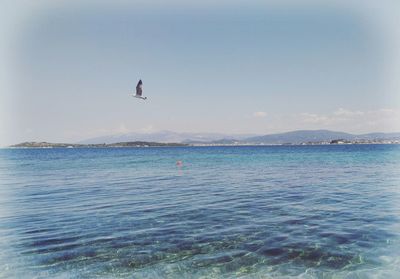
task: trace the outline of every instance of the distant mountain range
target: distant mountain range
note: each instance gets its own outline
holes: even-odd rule
[[[325,142],[337,139],[341,139],[351,141],[356,141],[365,140],[369,141],[378,140],[400,140],[400,133],[373,133],[357,135],[343,132],[339,132],[326,130],[298,130],[300,131],[295,131],[283,133],[252,137],[245,139],[246,142],[254,143],[277,144],[283,144],[288,143],[293,144],[297,144],[309,142]]]
[[[300,130],[290,132],[264,135],[255,135],[243,134],[239,135],[212,133],[182,133],[167,131],[163,131],[151,133],[131,133],[106,136],[89,139],[79,142],[79,144],[108,144],[120,142],[126,142],[141,141],[167,143],[204,144],[231,144],[235,143],[242,144],[297,144],[311,142],[328,142],[332,140],[341,139],[349,141],[354,141],[395,140],[400,140],[400,133],[373,133],[356,135],[348,133],[325,130]]]
[[[15,148],[105,148],[128,147],[170,147],[183,146],[187,146],[186,144],[178,143],[168,143],[148,142],[137,141],[133,142],[122,142],[107,144],[82,144],[60,143],[38,142],[25,142],[9,146]]]
[[[243,140],[250,137],[255,136],[254,134],[246,134],[236,135],[213,133],[181,133],[170,131],[158,131],[160,132],[148,133],[131,133],[112,135],[93,138],[85,140],[78,142],[80,144],[98,144],[107,143],[105,144],[120,142],[144,141],[153,142],[169,143],[173,142],[178,143],[186,143],[199,142],[203,143],[210,142],[227,138],[232,139]]]

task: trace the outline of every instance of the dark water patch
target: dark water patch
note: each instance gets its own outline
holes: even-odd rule
[[[319,235],[320,239],[328,239],[336,243],[337,244],[344,244],[348,243],[352,241],[351,236],[351,235],[340,234],[325,232],[319,233]]]
[[[80,239],[80,237],[64,237],[62,238],[52,238],[44,239],[39,241],[35,241],[31,243],[30,244],[31,247],[45,247],[55,245],[63,244],[67,243],[74,242]]]
[[[50,257],[41,258],[40,263],[44,265],[65,264],[68,264],[69,261],[75,260],[79,258],[80,256],[78,253],[74,252],[64,252],[60,253],[54,254]]]
[[[295,219],[290,219],[286,221],[285,221],[281,224],[290,226],[295,225],[302,225],[307,223],[308,219],[306,218],[293,218]]]
[[[53,247],[39,248],[28,250],[21,253],[23,254],[46,254],[55,252],[73,250],[79,248],[83,245],[79,244],[67,244],[65,245],[58,245]]]
[[[285,251],[287,250],[280,248],[262,248],[257,252],[264,256],[273,256],[273,257],[282,255],[287,252]]]
[[[39,229],[35,229],[24,231],[23,230],[23,234],[32,235],[30,234],[34,235],[38,235],[45,234],[47,233],[56,231],[56,228],[41,228]]]

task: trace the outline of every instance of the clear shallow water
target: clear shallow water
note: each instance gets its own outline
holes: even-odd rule
[[[0,278],[184,278],[353,278],[400,278],[400,145],[348,145],[340,146],[202,147],[90,149],[0,149]],[[178,160],[184,161],[184,167],[180,169],[174,164]]]

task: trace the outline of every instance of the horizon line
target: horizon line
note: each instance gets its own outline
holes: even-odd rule
[[[268,136],[271,135],[284,134],[294,132],[310,132],[325,131],[330,132],[343,133],[355,136],[359,136],[371,134],[400,134],[400,131],[394,132],[376,132],[378,131],[363,133],[357,133],[340,131],[336,130],[322,129],[301,129],[297,130],[291,130],[282,132],[264,133],[263,134],[259,133],[233,133],[211,132],[180,132],[169,130],[159,130],[148,132],[132,131],[124,133],[117,133],[100,136],[96,136],[89,138],[72,141],[61,141],[33,140],[26,140],[15,143],[4,145],[0,145],[0,148],[7,147],[18,144],[29,142],[36,142],[59,143],[65,143],[78,144],[79,142],[91,140],[102,137],[117,136],[126,135],[131,133],[135,133],[143,135],[149,135],[162,132],[167,132],[181,134],[215,134],[224,136],[224,135],[228,136],[238,135],[236,136],[252,135],[248,137]]]

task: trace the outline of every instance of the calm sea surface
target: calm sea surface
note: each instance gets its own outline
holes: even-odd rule
[[[332,146],[210,147],[71,149],[0,149],[0,278],[273,278],[400,278],[400,145],[338,145]],[[178,160],[183,160],[183,167],[175,166]]]

